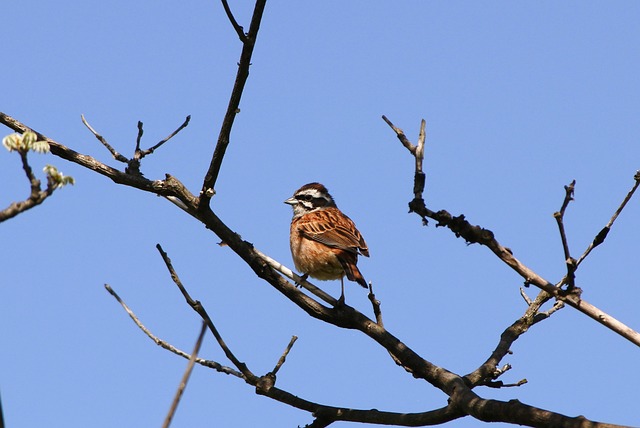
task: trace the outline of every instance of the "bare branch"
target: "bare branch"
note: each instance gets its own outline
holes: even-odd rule
[[[523,299],[524,299],[528,306],[529,306],[532,304],[532,300],[530,298],[525,292],[525,291],[521,286],[520,288],[520,293]]]
[[[252,55],[265,6],[267,0],[257,0],[255,6],[249,30],[243,43],[243,47],[238,67],[236,78],[232,92],[219,134],[217,142],[210,165],[204,179],[200,195],[199,208],[201,209],[209,204],[211,198],[215,192],[215,186],[225,153],[230,140],[231,131],[236,115],[239,111],[239,105],[244,87],[248,78]],[[226,2],[223,2],[228,16],[232,18]],[[242,33],[241,28],[236,23],[234,27],[239,34]],[[233,18],[232,24],[236,21]]]
[[[449,228],[457,237],[462,237],[469,243],[478,243],[487,247],[500,259],[520,275],[528,284],[532,284],[605,326],[640,347],[640,334],[623,323],[584,300],[580,296],[581,290],[575,286],[572,290],[564,290],[555,286],[519,261],[509,248],[503,246],[496,240],[492,231],[471,224],[466,220],[464,215],[454,217],[445,210],[435,212],[427,208],[424,201],[421,197],[415,197],[409,204],[410,212],[414,212],[422,218],[424,223],[427,217],[438,221],[437,226]],[[418,175],[423,172],[417,170],[414,191],[418,188]],[[630,193],[631,195],[637,186],[640,179],[640,173],[638,173],[636,184]]]
[[[500,341],[488,359],[477,369],[464,377],[472,385],[485,385],[487,386],[503,373],[511,367],[504,366],[501,370],[497,368],[505,356],[511,352],[510,348],[517,339],[525,333],[533,325],[542,319],[535,318],[539,315],[540,308],[553,297],[544,291],[540,291],[536,299],[532,301],[521,288],[521,294],[529,304],[524,314],[503,332],[500,337]],[[549,314],[544,318],[548,318]]]
[[[81,118],[83,123],[98,140],[101,143],[107,148],[112,155],[114,159],[127,164],[130,160],[118,152],[108,143],[104,137],[95,131],[85,118],[83,114],[81,114]]]
[[[243,27],[238,24],[235,18],[232,13],[227,1],[226,0],[222,0],[222,4],[224,9],[227,16],[238,36],[241,42],[245,43],[247,40],[247,36],[245,35]]]
[[[204,337],[208,325],[203,320],[201,330],[182,378],[175,395],[171,406],[163,424],[163,428],[168,428],[172,420],[184,391],[192,371]]]
[[[558,225],[562,243],[567,269],[567,274],[563,280],[570,288],[575,287],[575,271],[577,267],[576,262],[571,256],[564,226],[564,215],[568,205],[573,198],[576,180],[574,180],[568,185],[564,186],[565,190],[565,196],[560,211],[554,213],[554,217]]]
[[[417,146],[414,146],[406,136],[404,132],[401,128],[396,127],[385,115],[382,115],[382,119],[391,127],[396,134],[399,140],[408,151],[415,157],[416,155]]]
[[[143,127],[143,123],[142,121],[138,121],[137,123],[137,127],[138,131],[136,139],[135,153],[141,152],[140,151],[140,147],[141,139],[144,133]]]
[[[172,279],[183,295],[186,301],[193,310],[196,311],[207,324],[210,330],[216,339],[219,345],[227,357],[249,382],[257,382],[258,377],[249,370],[245,363],[239,361],[227,345],[219,333],[205,309],[199,301],[193,299],[182,284],[178,276],[171,263],[171,261],[166,253],[158,243],[156,247],[164,261],[166,266],[170,273]]]
[[[174,131],[167,137],[148,149],[140,152],[139,158],[141,159],[147,155],[152,154],[156,150],[176,135],[189,124],[191,117],[192,116],[188,115],[183,123]]]
[[[375,318],[376,318],[376,322],[379,326],[384,327],[382,316],[381,307],[381,303],[376,297],[373,291],[373,287],[371,282],[369,282],[369,289],[368,298],[371,302]]]
[[[279,370],[286,360],[286,358],[296,341],[297,341],[298,337],[294,335],[287,346],[271,373],[275,376]]]
[[[5,428],[4,417],[3,413],[3,409],[1,397],[0,395],[0,428]]]
[[[146,328],[135,314],[109,285],[105,284],[105,288],[116,300],[123,308],[138,327],[157,345],[173,353],[186,359],[190,359],[192,356],[177,348],[165,341],[152,334],[151,331]],[[241,373],[229,367],[224,366],[214,361],[199,358],[195,358],[197,363],[205,367],[211,368],[219,372],[237,377],[243,379],[245,378]]]
[[[624,208],[629,201],[640,184],[640,171],[637,171],[634,176],[635,181],[633,186],[624,199],[621,204],[616,211],[605,227],[598,233],[592,242],[579,259],[576,263],[576,267],[589,255],[592,250],[603,242],[606,238],[613,224]]]

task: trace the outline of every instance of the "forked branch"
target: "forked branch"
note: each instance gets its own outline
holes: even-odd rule
[[[500,259],[520,275],[527,284],[532,284],[600,323],[640,347],[640,334],[623,323],[579,297],[581,291],[577,287],[567,291],[555,286],[529,268],[517,259],[509,248],[503,246],[496,240],[492,231],[470,224],[462,214],[456,218],[443,209],[437,212],[428,209],[422,197],[415,197],[409,204],[410,211],[420,216],[425,223],[427,217],[437,221],[437,226],[443,226],[448,228],[458,237],[462,237],[469,243],[478,243],[487,247]],[[623,203],[617,213],[622,209],[637,187],[640,174],[636,174],[636,184]],[[421,169],[416,169],[414,183],[419,183],[422,181],[417,177],[425,175]],[[399,129],[388,120],[384,118],[400,139]],[[414,184],[414,195],[422,194],[424,187],[416,189]],[[423,156],[416,149],[414,156]]]

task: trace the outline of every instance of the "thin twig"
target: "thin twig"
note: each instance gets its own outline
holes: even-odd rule
[[[116,300],[123,308],[138,327],[157,345],[173,353],[186,359],[190,359],[191,355],[177,348],[156,336],[142,324],[138,317],[135,314],[112,288],[108,284],[104,284],[105,288]],[[220,364],[214,361],[200,358],[196,358],[196,362],[205,367],[211,368],[219,372],[231,375],[243,379],[245,378],[241,373],[229,367]]]
[[[381,303],[376,297],[373,291],[373,287],[371,282],[369,282],[369,288],[368,299],[370,300],[376,320],[376,322],[379,326],[384,327],[382,316],[381,307]]]
[[[255,6],[249,30],[244,41],[234,85],[226,112],[224,117],[210,164],[204,178],[200,194],[199,209],[209,206],[210,200],[215,193],[215,186],[226,150],[230,142],[230,136],[235,118],[239,111],[239,105],[244,88],[249,75],[249,68],[251,64],[251,59],[265,6],[267,0],[257,0]],[[238,33],[239,27],[236,23],[234,27]],[[227,4],[224,10],[229,10]]]
[[[278,361],[274,368],[271,372],[275,376],[279,370],[282,366],[286,360],[286,358],[296,341],[297,341],[298,337],[294,335],[291,339],[289,343],[281,356]]]
[[[136,155],[140,151],[140,147],[141,139],[144,133],[143,126],[143,122],[138,120],[137,125],[138,132],[137,134],[135,151]]]
[[[525,301],[528,306],[532,304],[532,301],[530,297],[526,294],[524,289],[521,286],[520,289],[520,293],[522,297]]]
[[[188,125],[192,116],[188,115],[183,123],[174,131],[167,137],[159,142],[155,145],[148,149],[140,152],[140,158],[141,159],[147,155],[151,154],[160,147],[172,138]]]
[[[570,201],[572,201],[576,182],[574,179],[569,185],[564,186],[565,190],[565,196],[560,210],[554,213],[554,218],[556,219],[559,229],[561,237],[565,258],[566,259],[571,258],[569,249],[565,231],[563,222],[566,209]]]
[[[181,398],[183,394],[192,371],[204,337],[208,325],[203,320],[201,329],[197,340],[186,368],[175,395],[171,406],[163,424],[163,428],[167,428],[169,427],[174,416]]]
[[[634,176],[635,183],[632,188],[628,193],[612,217],[607,224],[596,236],[592,242],[579,259],[576,263],[576,268],[587,257],[592,250],[603,242],[606,238],[613,224],[624,208],[633,195],[636,190],[640,184],[640,171],[637,171]]]
[[[490,381],[485,383],[484,386],[495,388],[518,387],[528,383],[528,380],[525,378],[517,382],[508,384],[501,381]]]
[[[227,357],[234,365],[245,377],[250,383],[255,384],[259,378],[248,369],[245,363],[239,361],[226,344],[208,314],[206,310],[198,300],[194,300],[189,294],[181,282],[167,254],[158,243],[156,246],[170,274],[172,279],[183,295],[186,301],[201,317],[207,324],[210,330],[216,339],[219,345]]]
[[[95,131],[85,118],[83,114],[81,114],[81,118],[83,123],[90,131],[109,151],[112,155],[115,160],[125,163],[129,163],[129,159],[124,156],[118,152],[108,143],[104,137]]]
[[[229,20],[237,34],[241,42],[245,43],[247,40],[247,36],[245,35],[243,27],[239,25],[232,13],[230,8],[226,0],[222,0],[222,4],[226,14]]]
[[[576,261],[571,256],[564,226],[564,215],[569,203],[573,200],[575,185],[576,181],[574,180],[568,185],[564,186],[565,190],[565,196],[560,210],[554,213],[554,217],[556,220],[560,233],[567,269],[567,273],[563,281],[565,283],[572,289],[575,285],[575,271],[577,268]]]

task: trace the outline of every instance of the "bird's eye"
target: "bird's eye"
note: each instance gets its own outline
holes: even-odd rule
[[[299,200],[306,201],[311,201],[313,199],[311,195],[307,194],[302,194],[304,195],[300,195],[296,198]]]

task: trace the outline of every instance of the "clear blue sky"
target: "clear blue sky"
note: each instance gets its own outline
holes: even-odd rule
[[[421,117],[427,120],[427,204],[433,209],[447,209],[489,229],[523,262],[553,283],[564,273],[562,248],[552,213],[560,208],[566,183],[577,179],[575,200],[567,210],[566,226],[573,255],[578,256],[608,220],[632,184],[640,164],[640,2],[602,2],[459,2],[273,2],[267,4],[252,67],[212,205],[224,221],[259,249],[291,267],[288,243],[290,208],[281,202],[303,183],[322,181],[370,244],[371,258],[360,261],[362,273],[374,283],[388,329],[428,360],[464,375],[486,360],[503,330],[524,312],[520,278],[482,246],[467,246],[447,230],[421,226],[417,216],[406,214],[413,181],[413,161],[380,117],[384,113],[415,141]],[[42,206],[0,225],[0,391],[8,427],[160,427],[187,362],[156,346],[138,330],[102,285],[108,282],[156,335],[189,352],[199,331],[199,322],[174,287],[154,246],[161,242],[192,295],[206,305],[222,334],[237,355],[258,375],[271,370],[292,335],[300,336],[278,378],[278,386],[304,398],[325,404],[406,412],[424,411],[446,405],[445,395],[399,370],[384,351],[360,334],[331,327],[310,318],[259,279],[211,233],[161,198],[124,187],[51,155],[31,155],[35,169],[49,162],[76,179],[76,185],[59,191]],[[231,90],[241,47],[218,2],[114,1],[103,2],[19,0],[3,7],[0,109],[63,144],[121,168],[81,124],[81,114],[124,155],[132,154],[139,120],[144,122],[143,146],[152,146],[192,115],[191,125],[142,164],[146,177],[154,179],[171,172],[197,194],[214,145]],[[505,363],[514,365],[502,381],[530,380],[525,386],[503,390],[478,389],[481,396],[521,401],[569,415],[638,426],[639,349],[568,307],[518,339]],[[256,395],[244,382],[197,366],[175,418],[173,427],[293,427],[312,422],[310,415]],[[587,300],[638,330],[640,203],[636,198],[622,214],[609,237],[581,266],[577,279]],[[26,197],[29,189],[15,154],[0,153],[1,206]],[[369,315],[372,310],[361,287],[347,283],[347,302]],[[210,335],[200,355],[229,365]],[[239,22],[248,29],[251,12],[246,2],[230,2]],[[319,283],[329,293],[339,294],[339,282]],[[466,418],[452,426],[477,427],[483,424]]]

